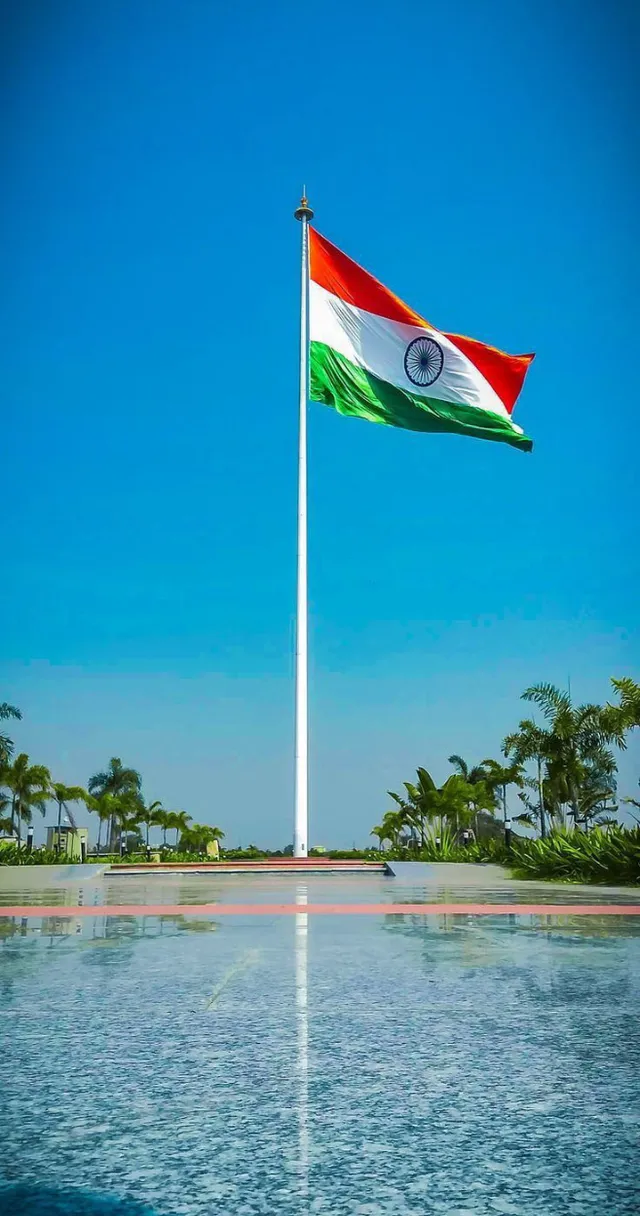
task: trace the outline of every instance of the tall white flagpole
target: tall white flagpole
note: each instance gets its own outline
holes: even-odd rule
[[[308,856],[308,628],[307,551],[307,410],[308,388],[308,225],[314,214],[303,191],[302,199],[294,214],[301,223],[301,286],[299,412],[298,503],[297,578],[296,666],[295,719],[295,803],[294,826],[294,856],[299,858]]]

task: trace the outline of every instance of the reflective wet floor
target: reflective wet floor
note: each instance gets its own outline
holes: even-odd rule
[[[168,874],[131,875],[105,872],[102,866],[38,867],[0,867],[0,906],[23,905],[125,905],[228,903],[289,903],[301,878],[285,874]],[[515,881],[499,866],[393,862],[394,877],[381,874],[337,875],[308,875],[303,879],[309,903],[437,903],[610,904],[640,904],[640,888],[588,886]]]
[[[514,884],[493,867],[400,867],[396,879],[376,877],[140,878],[0,875],[3,904],[96,904],[91,916],[0,917],[0,1013],[4,1044],[1,1107],[0,1211],[42,1216],[203,1216],[207,1213],[415,1216],[509,1213],[525,1216],[637,1213],[639,1204],[640,1039],[636,1030],[640,981],[640,919],[623,914],[637,892]],[[466,902],[619,903],[620,916],[430,915],[311,916],[304,907],[322,902]],[[297,904],[295,915],[198,916],[188,906],[214,901]],[[186,911],[169,915],[104,916],[101,905],[182,903]]]

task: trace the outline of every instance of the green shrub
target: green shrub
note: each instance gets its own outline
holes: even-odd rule
[[[578,882],[592,884],[640,885],[640,828],[628,829],[617,827],[606,829],[596,827],[587,834],[575,831],[557,830],[544,839],[532,840],[520,839],[514,843],[510,867],[515,877],[529,879],[535,878],[563,882]]]
[[[4,844],[0,852],[0,865],[14,866],[43,865],[52,865],[69,864],[65,854],[61,854],[53,850],[49,850],[43,847],[28,852],[24,845],[19,846],[16,842],[9,844]]]
[[[268,851],[257,848],[257,846],[251,845],[246,848],[238,849],[220,850],[221,859],[225,861],[230,860],[259,860],[266,859],[271,855]]]
[[[497,838],[484,838],[476,843],[470,845],[468,849],[464,850],[467,860],[483,864],[490,863],[505,866],[509,866],[512,862],[512,850],[521,838],[513,836],[511,849],[507,848],[503,835]]]
[[[331,860],[351,860],[355,861],[359,860],[363,861],[376,860],[382,856],[378,850],[372,848],[361,850],[356,849],[346,850],[329,850],[321,855]]]

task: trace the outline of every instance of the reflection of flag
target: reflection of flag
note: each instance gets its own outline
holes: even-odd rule
[[[533,355],[513,356],[469,338],[443,333],[433,327],[351,259],[310,228],[310,396],[342,413],[417,431],[453,432],[505,442],[529,452],[533,443],[511,419],[511,415]]]

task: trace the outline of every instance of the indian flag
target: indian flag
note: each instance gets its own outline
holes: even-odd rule
[[[416,431],[457,433],[503,442],[530,452],[533,443],[512,420],[512,413],[533,354],[513,356],[475,340],[437,330],[314,229],[310,228],[309,334],[310,338],[310,398],[332,407],[339,413]]]

